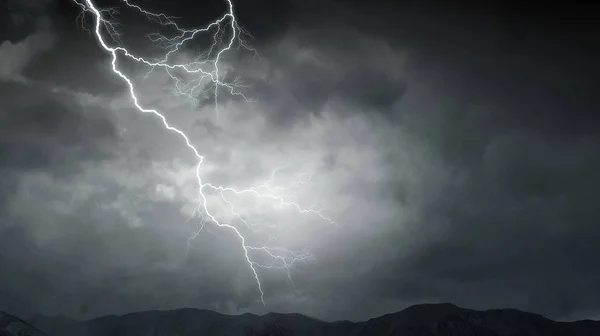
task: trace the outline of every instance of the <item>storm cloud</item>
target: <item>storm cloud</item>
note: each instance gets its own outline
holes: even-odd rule
[[[320,206],[338,226],[260,202],[243,214],[277,226],[282,245],[310,251],[316,259],[295,266],[291,285],[283,272],[261,271],[268,306],[263,307],[235,234],[208,225],[188,248],[188,238],[198,230],[198,220],[189,220],[197,197],[194,157],[176,134],[165,131],[159,120],[134,110],[124,85],[110,75],[107,58],[86,31],[68,31],[78,11],[57,6],[48,18],[56,35],[39,37],[37,29],[3,42],[0,48],[0,186],[0,272],[0,308],[23,315],[39,313],[93,316],[139,310],[202,307],[231,313],[277,311],[306,313],[324,319],[363,319],[424,302],[450,302],[470,308],[514,307],[561,318],[597,317],[600,269],[597,259],[600,213],[595,209],[596,189],[600,184],[597,97],[586,85],[598,77],[598,65],[582,66],[587,48],[560,35],[548,36],[522,18],[509,27],[500,14],[455,10],[445,14],[428,6],[406,5],[320,4],[289,2],[282,6],[282,17],[261,27],[260,13],[241,5],[240,19],[255,36],[260,58],[247,55],[225,58],[230,74],[243,77],[252,103],[235,98],[222,99],[218,117],[210,100],[193,105],[167,88],[169,76],[158,71],[146,77],[147,69],[127,68],[138,85],[142,105],[160,108],[205,154],[204,179],[237,188],[257,185],[269,179],[273,168],[291,164],[276,175],[276,183],[288,184],[311,172],[311,183],[302,184],[293,197],[300,203]],[[505,37],[521,36],[539,49]],[[587,42],[578,25],[572,33]],[[197,52],[192,45],[183,54],[192,57]],[[220,195],[211,195],[208,200],[215,205]],[[251,200],[235,198],[241,205]]]

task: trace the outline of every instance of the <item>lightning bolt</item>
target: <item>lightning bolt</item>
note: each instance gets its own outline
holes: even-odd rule
[[[163,69],[171,78],[175,85],[175,93],[197,102],[195,97],[212,89],[217,117],[219,113],[219,91],[224,90],[233,96],[239,96],[247,102],[252,102],[238,89],[243,87],[239,78],[229,82],[223,80],[220,64],[223,55],[236,48],[243,48],[258,54],[243,38],[250,35],[239,25],[234,12],[233,0],[225,0],[227,4],[227,12],[204,27],[195,29],[183,29],[167,14],[150,12],[128,0],[121,0],[125,6],[142,14],[153,23],[172,28],[177,32],[175,36],[169,37],[156,33],[147,35],[151,42],[165,49],[164,57],[152,60],[136,55],[121,44],[120,24],[115,20],[118,12],[115,8],[99,9],[92,0],[71,0],[83,10],[78,18],[84,28],[86,13],[91,14],[94,19],[92,32],[100,47],[110,55],[112,70],[127,86],[132,103],[139,112],[153,115],[159,119],[166,130],[173,132],[179,136],[197,160],[195,172],[197,181],[199,202],[193,215],[200,217],[198,228],[188,240],[188,250],[191,243],[201,232],[209,221],[220,228],[229,230],[238,237],[243,255],[256,282],[261,302],[265,305],[265,295],[258,272],[259,268],[284,270],[291,282],[290,271],[297,262],[310,260],[314,258],[307,252],[295,252],[284,248],[270,246],[277,237],[270,235],[262,246],[247,245],[247,239],[236,226],[219,220],[209,209],[205,190],[217,192],[228,207],[232,215],[253,232],[257,231],[256,225],[247,220],[238,212],[226,195],[239,195],[246,194],[258,198],[263,198],[295,209],[300,213],[314,215],[331,224],[336,224],[333,220],[322,214],[321,210],[314,207],[306,208],[280,194],[310,181],[312,175],[308,174],[308,178],[296,181],[287,187],[272,187],[273,180],[278,171],[289,167],[289,165],[276,168],[268,181],[260,185],[240,190],[235,188],[211,184],[202,179],[200,171],[205,158],[185,133],[171,124],[165,116],[156,109],[142,106],[133,82],[118,65],[119,55],[151,68],[146,76],[156,69]],[[201,34],[213,31],[212,44],[209,49],[189,63],[172,62],[173,55],[185,44]],[[266,263],[254,261],[251,257],[251,252],[263,254],[270,262]],[[108,37],[118,46],[111,46],[101,31],[107,31]],[[192,80],[180,78],[181,71],[186,76],[193,76]],[[229,39],[224,37],[228,30]]]

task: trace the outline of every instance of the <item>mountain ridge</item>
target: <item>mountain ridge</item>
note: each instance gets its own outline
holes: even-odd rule
[[[151,310],[120,315],[109,315],[87,320],[77,320],[63,317],[37,316],[23,323],[43,331],[38,334],[22,334],[28,336],[106,336],[189,336],[196,335],[233,336],[237,335],[250,336],[299,336],[303,335],[320,336],[361,336],[374,335],[391,336],[395,335],[404,336],[548,336],[600,336],[600,321],[584,320],[569,322],[554,321],[539,314],[525,312],[514,309],[490,309],[483,311],[462,308],[449,303],[414,305],[398,312],[387,314],[359,322],[343,321],[327,322],[296,313],[269,313],[262,315],[247,313],[236,315],[224,314],[204,309],[186,308],[171,310]],[[0,336],[12,336],[17,334],[3,333],[0,325]]]
[[[0,336],[48,336],[40,330],[28,323],[12,315],[2,311],[0,311]]]

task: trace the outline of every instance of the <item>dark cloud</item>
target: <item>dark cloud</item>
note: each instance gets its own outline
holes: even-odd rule
[[[267,63],[267,76],[259,72],[260,78],[252,79],[252,75],[247,76],[253,83],[249,95],[257,97],[276,125],[292,124],[309,114],[318,114],[325,109],[326,104],[340,102],[351,105],[360,110],[368,110],[379,113],[389,113],[396,102],[401,100],[407,89],[402,66],[402,59],[396,64],[389,62],[391,51],[384,42],[370,39],[355,31],[342,31],[324,28],[317,33],[314,29],[291,30],[289,35],[267,50],[263,56]],[[353,48],[361,50],[360,55],[347,51]]]
[[[598,309],[592,303],[597,294],[596,280],[599,276],[594,242],[600,233],[594,225],[600,218],[594,207],[593,195],[600,182],[595,171],[600,163],[594,153],[599,150],[597,137],[583,134],[567,140],[551,138],[532,131],[516,131],[491,137],[482,148],[478,160],[472,159],[459,170],[468,176],[445,190],[426,209],[426,213],[411,231],[421,241],[413,252],[390,270],[388,277],[381,286],[380,295],[412,300],[424,297],[456,302],[463,305],[483,308],[491,306],[510,306],[541,312],[553,317],[575,316],[574,312]]]
[[[3,308],[22,313],[28,313],[40,307],[39,298],[49,296],[47,300],[58,300],[51,293],[60,293],[62,286],[70,286],[60,277],[62,264],[74,261],[66,259],[61,260],[52,259],[52,254],[40,248],[40,241],[36,238],[30,222],[21,218],[12,210],[16,207],[25,207],[27,212],[35,212],[44,208],[34,202],[14,205],[25,178],[33,174],[49,174],[57,184],[67,184],[82,171],[83,165],[90,162],[95,163],[108,159],[113,155],[113,148],[118,142],[118,136],[111,119],[104,109],[78,102],[71,96],[51,92],[51,88],[30,83],[16,82],[2,82],[0,86],[0,99],[3,103],[0,109],[0,186],[0,207],[2,211],[0,218],[0,268],[16,277],[2,277],[0,284],[2,290]]]
[[[521,26],[514,33],[527,34],[546,49],[536,51],[529,47],[510,45],[512,55],[507,55],[498,49],[509,46],[508,41],[490,48],[460,38],[461,29],[448,26],[436,47],[422,48],[429,39],[404,40],[413,46],[413,67],[407,83],[407,93],[395,108],[399,120],[398,129],[414,134],[418,141],[426,144],[427,153],[437,155],[437,168],[420,175],[419,179],[433,181],[435,194],[425,193],[427,184],[403,186],[394,185],[399,201],[412,207],[420,207],[419,215],[408,223],[409,230],[391,236],[389,244],[381,242],[372,254],[379,253],[383,246],[410,245],[409,249],[398,247],[395,255],[384,254],[381,261],[353,278],[368,278],[335,285],[341,297],[352,291],[364,291],[383,301],[392,298],[405,304],[426,300],[447,301],[479,308],[510,306],[544,313],[554,317],[577,316],[577,311],[593,311],[598,275],[593,242],[600,232],[593,227],[599,216],[593,205],[594,191],[600,183],[597,172],[599,162],[594,153],[599,150],[598,125],[593,113],[599,103],[590,84],[600,73],[594,63],[575,61],[589,56],[589,49],[577,48],[571,43],[562,44],[566,34],[553,38],[529,26]],[[548,75],[549,68],[539,61],[548,55],[548,50],[552,50],[554,70]],[[484,25],[478,35],[489,40],[492,35]],[[357,255],[347,256],[347,267],[356,266]],[[426,197],[422,203],[412,203],[417,193]],[[363,91],[378,90],[374,85],[363,85]],[[454,46],[445,48],[448,38],[453,38]],[[344,67],[348,74],[356,75],[352,67]],[[502,25],[498,34],[506,34],[508,28]],[[569,88],[567,83],[578,83]]]
[[[16,42],[12,42],[9,40],[4,40],[0,45],[0,80],[2,80],[18,78],[33,59],[41,53],[52,47],[56,37],[50,32],[43,30],[48,28],[41,24],[38,31]]]
[[[253,177],[283,163],[273,156],[282,152],[301,164],[316,161],[315,185],[308,201],[325,203],[341,224],[339,229],[324,228],[304,219],[298,229],[285,217],[290,242],[311,249],[317,260],[299,266],[293,271],[294,287],[287,286],[284,275],[261,273],[269,302],[267,309],[302,312],[328,319],[361,319],[425,301],[451,302],[471,308],[515,307],[563,319],[598,310],[598,246],[600,214],[595,207],[600,168],[597,114],[598,98],[592,87],[600,74],[588,51],[594,42],[586,41],[585,16],[571,23],[572,13],[565,10],[571,33],[550,23],[560,14],[535,14],[521,11],[510,26],[505,7],[460,9],[412,4],[309,3],[283,3],[284,14],[258,28],[274,7],[255,16],[250,4],[241,5],[240,18],[256,37],[263,60],[252,64],[246,57],[228,59],[252,86],[247,91],[259,102],[241,106],[238,99],[228,101],[218,120],[210,119],[203,105],[190,114],[161,89],[147,96],[163,105],[175,124],[193,127],[193,138],[207,155],[206,178],[243,185],[255,183]],[[56,47],[37,60],[13,68],[33,79],[104,95],[99,109],[22,84],[3,83],[0,89],[0,173],[1,200],[10,215],[2,217],[0,268],[12,276],[0,278],[0,292],[6,309],[25,313],[57,311],[93,315],[146,309],[197,306],[230,312],[261,311],[257,291],[234,235],[207,225],[185,256],[188,236],[196,227],[182,216],[195,194],[192,166],[180,163],[180,141],[164,134],[157,120],[137,115],[121,97],[124,87],[103,68],[107,59],[88,34],[67,33],[73,18],[67,16],[54,25],[61,36]],[[81,177],[69,178],[76,171]]]
[[[6,102],[0,109],[1,130],[0,143],[0,163],[4,169],[46,169],[50,168],[57,172],[66,169],[80,161],[102,159],[107,157],[111,151],[107,148],[117,137],[116,130],[112,122],[104,111],[96,107],[84,106],[73,101],[67,100],[50,92],[46,88],[39,89],[18,83],[2,83],[0,99]]]
[[[26,0],[22,1],[18,0],[8,0],[0,4],[0,16],[3,17],[2,24],[4,29],[1,30],[1,35],[3,39],[21,39],[29,34],[47,18],[46,14],[53,0]]]

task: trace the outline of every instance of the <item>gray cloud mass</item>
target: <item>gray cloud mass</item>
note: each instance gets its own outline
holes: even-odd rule
[[[272,168],[292,163],[276,176],[275,183],[290,184],[305,172],[313,173],[311,182],[299,187],[293,198],[304,205],[319,205],[339,226],[262,201],[232,197],[248,217],[276,227],[282,245],[310,251],[316,259],[295,266],[290,284],[282,271],[260,271],[268,305],[264,308],[236,237],[209,224],[187,249],[188,239],[197,230],[198,220],[190,220],[197,198],[194,157],[175,134],[166,132],[159,120],[134,110],[125,87],[109,74],[107,58],[84,31],[68,31],[68,14],[40,14],[38,4],[25,10],[32,22],[53,22],[47,35],[34,28],[0,42],[0,248],[0,309],[24,316],[40,313],[86,317],[140,310],[199,306],[228,313],[278,311],[303,313],[325,319],[364,319],[423,302],[450,302],[470,308],[514,307],[562,319],[599,317],[600,265],[597,260],[600,214],[596,208],[600,143],[593,113],[599,102],[585,91],[556,95],[575,74],[540,78],[532,50],[515,48],[510,56],[465,41],[463,27],[448,28],[447,37],[429,36],[426,28],[441,25],[440,20],[405,12],[402,25],[414,24],[414,35],[383,29],[387,21],[370,18],[356,5],[330,4],[315,12],[313,29],[305,25],[307,8],[295,2],[281,21],[261,28],[248,7],[240,9],[241,20],[248,18],[249,29],[256,27],[260,59],[242,55],[224,59],[233,74],[242,76],[255,103],[223,98],[218,119],[209,100],[195,106],[170,92],[166,74],[156,71],[144,80],[145,70],[126,67],[138,85],[142,104],[162,109],[172,123],[183,129],[206,157],[202,172],[206,180],[242,188],[268,181]],[[219,205],[219,195],[208,195],[215,214],[226,217],[227,209]],[[459,47],[445,48],[454,31]],[[482,62],[466,64],[468,55],[480,55]],[[7,15],[21,11],[11,2]],[[328,12],[340,14],[333,20],[323,20]],[[190,46],[183,54],[191,57],[196,50]],[[496,64],[484,65],[489,54]],[[531,72],[523,75],[522,61]],[[584,76],[598,76],[595,68]],[[14,27],[25,24],[15,18]],[[71,51],[81,48],[78,58]]]

